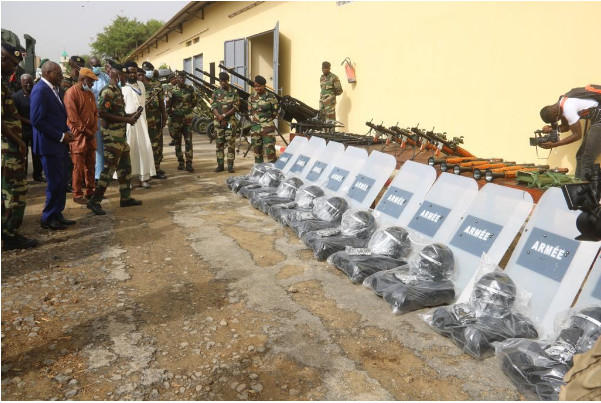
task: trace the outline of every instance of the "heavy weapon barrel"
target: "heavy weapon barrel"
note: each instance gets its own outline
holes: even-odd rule
[[[241,102],[239,113],[246,115],[248,110],[248,105],[247,101],[250,95],[249,93],[238,87],[231,85],[237,91],[240,98]],[[198,68],[194,70],[198,71],[212,79],[219,81],[219,78],[215,76],[208,72],[202,70]],[[218,88],[212,84],[211,84],[213,87]]]
[[[543,165],[541,166],[517,167],[518,169],[499,171],[491,170],[487,170],[484,176],[487,182],[491,182],[495,179],[502,178],[515,178],[518,171],[527,172],[535,171],[540,173],[544,172],[549,171],[549,165]],[[567,169],[557,168],[550,171],[557,172],[567,172]]]
[[[219,67],[225,70],[234,76],[241,79],[247,83],[252,87],[254,87],[255,83],[252,79],[248,78],[243,75],[238,73],[234,69],[226,67],[226,66],[220,63]],[[280,96],[274,91],[267,87],[265,87],[266,91],[270,92],[271,93],[280,101],[282,97]]]

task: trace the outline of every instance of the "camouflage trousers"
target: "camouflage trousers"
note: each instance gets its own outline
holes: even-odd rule
[[[262,128],[258,125],[252,127],[250,132],[252,141],[252,147],[255,157],[255,163],[260,163],[264,162],[263,154],[265,153],[268,162],[275,162],[277,158],[275,150],[275,144],[276,140],[273,132],[275,128],[271,127]]]
[[[163,159],[163,136],[161,124],[160,119],[159,122],[151,123],[148,124],[149,139],[150,139],[156,171],[158,172],[161,163]]]
[[[192,119],[191,115],[174,119],[172,116],[169,120],[169,130],[171,135],[175,142],[175,151],[177,159],[180,163],[184,162],[184,156],[186,163],[192,163],[193,156],[192,133],[190,128]],[[185,143],[185,156],[182,152],[182,136]]]
[[[14,236],[17,230],[21,225],[23,220],[26,202],[28,188],[25,176],[25,169],[24,162],[18,152],[8,152],[2,155],[1,164],[2,214],[2,236]]]
[[[235,157],[235,150],[236,128],[233,124],[231,128],[224,128],[220,126],[218,122],[215,122],[214,129],[215,134],[216,152],[217,161],[218,165],[223,165],[225,157],[227,158],[227,164],[233,164]],[[224,155],[224,151],[227,144],[227,155]]]
[[[117,172],[117,177],[119,184],[120,199],[123,201],[130,199],[131,187],[130,183],[132,170],[129,144],[125,141],[122,142],[104,138],[104,166],[97,183],[96,188],[91,200],[97,203],[100,203],[115,172]]]
[[[333,105],[320,105],[319,116],[319,117],[322,121],[327,120],[336,120],[336,112],[335,108],[336,106],[335,104]]]

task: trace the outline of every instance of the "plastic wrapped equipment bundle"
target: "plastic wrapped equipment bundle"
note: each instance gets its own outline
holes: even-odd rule
[[[561,386],[565,384],[564,377],[573,364],[573,356],[588,351],[601,334],[601,307],[591,307],[574,312],[554,342],[535,341],[526,339],[509,339],[497,344],[495,353],[502,366],[503,371],[517,387],[519,391],[529,399],[552,400],[558,400]]]
[[[261,177],[256,185],[249,185],[242,188],[239,192],[243,197],[247,198],[251,198],[254,194],[261,193],[268,193],[275,194],[277,188],[284,179],[284,176],[279,169],[272,168],[267,170]]]
[[[437,243],[425,246],[418,254],[417,259],[402,267],[390,270],[377,272],[365,279],[364,284],[378,295],[382,296],[385,301],[392,307],[395,314],[401,314],[426,307],[432,307],[453,302],[455,295],[454,284],[451,280],[455,271],[455,265],[452,251],[445,245]]]
[[[272,205],[288,203],[294,201],[297,191],[303,184],[302,180],[296,177],[292,177],[285,180],[286,181],[281,182],[276,191],[275,194],[266,195],[264,196],[260,193],[253,195],[250,200],[252,206],[266,213],[267,211]]]
[[[320,261],[324,261],[332,254],[338,251],[343,251],[348,246],[358,248],[362,248],[366,247],[372,234],[376,228],[376,222],[374,216],[368,211],[354,211],[348,210],[343,214],[340,227],[336,229],[311,231],[304,235],[303,240],[306,245],[313,249],[315,258]]]
[[[347,274],[353,283],[359,283],[363,282],[365,278],[379,271],[391,269],[400,266],[404,265],[408,262],[404,258],[409,252],[411,248],[411,243],[408,232],[404,228],[392,226],[375,232],[370,239],[366,250],[350,248],[347,250],[334,253],[326,260],[331,264],[342,271]]]
[[[323,229],[336,227],[340,222],[343,214],[348,208],[348,202],[342,197],[335,196],[328,198],[323,197],[315,200],[312,212],[309,214],[297,214],[289,219],[288,225],[292,228],[299,237],[301,237],[308,232]]]
[[[233,176],[229,177],[226,181],[228,188],[237,193],[242,187],[257,183],[264,173],[269,169],[272,164],[268,163],[255,163],[251,169],[250,173],[248,175],[240,176]]]
[[[289,217],[299,211],[311,212],[314,204],[314,200],[324,195],[323,189],[315,185],[311,185],[306,187],[301,187],[296,194],[295,201],[287,204],[275,205],[269,208],[268,213],[271,216],[282,225],[287,225]]]
[[[502,341],[509,338],[537,338],[538,334],[532,322],[513,308],[517,295],[515,283],[504,273],[499,270],[495,270],[480,277],[474,286],[469,302],[435,309],[431,314],[423,315],[424,319],[434,330],[452,339],[464,352],[477,359],[482,359],[492,356],[494,352],[493,342]]]

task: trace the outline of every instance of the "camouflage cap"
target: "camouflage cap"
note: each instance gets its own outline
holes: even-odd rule
[[[18,49],[11,45],[7,43],[2,43],[1,46],[4,50],[8,52],[11,58],[14,62],[18,64],[19,62],[23,60],[23,56],[21,52]]]

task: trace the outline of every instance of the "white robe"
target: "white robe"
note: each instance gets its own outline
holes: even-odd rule
[[[132,176],[139,175],[141,181],[146,181],[152,176],[156,175],[152,149],[147,126],[146,113],[145,108],[135,125],[127,124],[127,141],[130,147],[130,151],[132,170]],[[145,107],[146,95],[145,88],[143,83],[139,81],[135,84],[127,84],[121,88],[125,103],[125,109],[126,113],[132,113],[136,111],[139,106]],[[138,95],[134,90],[134,88],[142,93]]]

